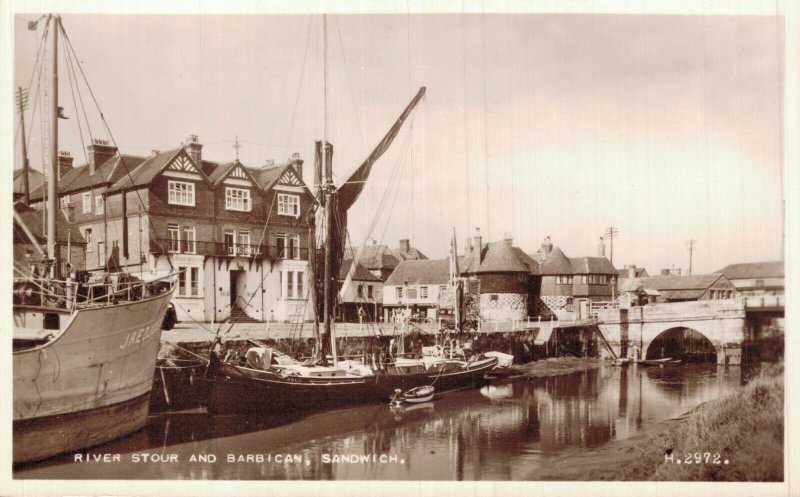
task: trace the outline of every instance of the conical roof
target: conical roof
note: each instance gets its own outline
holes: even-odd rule
[[[573,270],[571,262],[559,248],[555,246],[540,265],[540,273],[543,275],[566,275],[573,274]]]
[[[531,271],[518,257],[516,252],[510,244],[503,241],[490,244],[485,256],[475,273],[479,274],[483,273],[512,272],[529,273]]]

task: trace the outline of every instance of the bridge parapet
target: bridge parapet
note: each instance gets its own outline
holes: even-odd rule
[[[785,296],[781,295],[750,295],[745,297],[744,297],[747,309],[784,309],[785,303]]]
[[[743,298],[734,298],[732,299],[706,300],[699,301],[653,304],[625,309],[605,309],[597,311],[598,322],[615,323],[622,321],[631,322],[658,322],[714,319],[737,318],[743,318],[745,313],[745,302]]]

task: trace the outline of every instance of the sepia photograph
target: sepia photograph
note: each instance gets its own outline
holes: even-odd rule
[[[2,329],[13,338],[2,345],[3,495],[465,495],[619,494],[635,489],[673,493],[675,482],[699,484],[702,495],[790,495],[789,452],[786,317],[797,245],[792,226],[797,136],[786,134],[795,117],[797,70],[788,41],[792,32],[784,2],[599,2],[547,2],[547,6],[501,0],[445,2],[435,7],[415,2],[270,3],[218,2],[127,3],[11,2],[4,6],[3,150],[6,233]]]

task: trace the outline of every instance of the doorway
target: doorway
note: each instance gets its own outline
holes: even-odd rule
[[[239,270],[233,270],[229,272],[230,304],[231,308],[236,304],[237,298],[241,296],[244,298],[246,286],[246,276],[245,271]]]

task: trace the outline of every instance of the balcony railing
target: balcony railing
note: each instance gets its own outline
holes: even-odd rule
[[[308,248],[293,248],[265,245],[243,244],[231,244],[223,242],[207,241],[177,241],[167,238],[158,238],[151,241],[151,252],[155,254],[192,254],[221,257],[250,257],[274,260],[283,259],[308,260]]]

